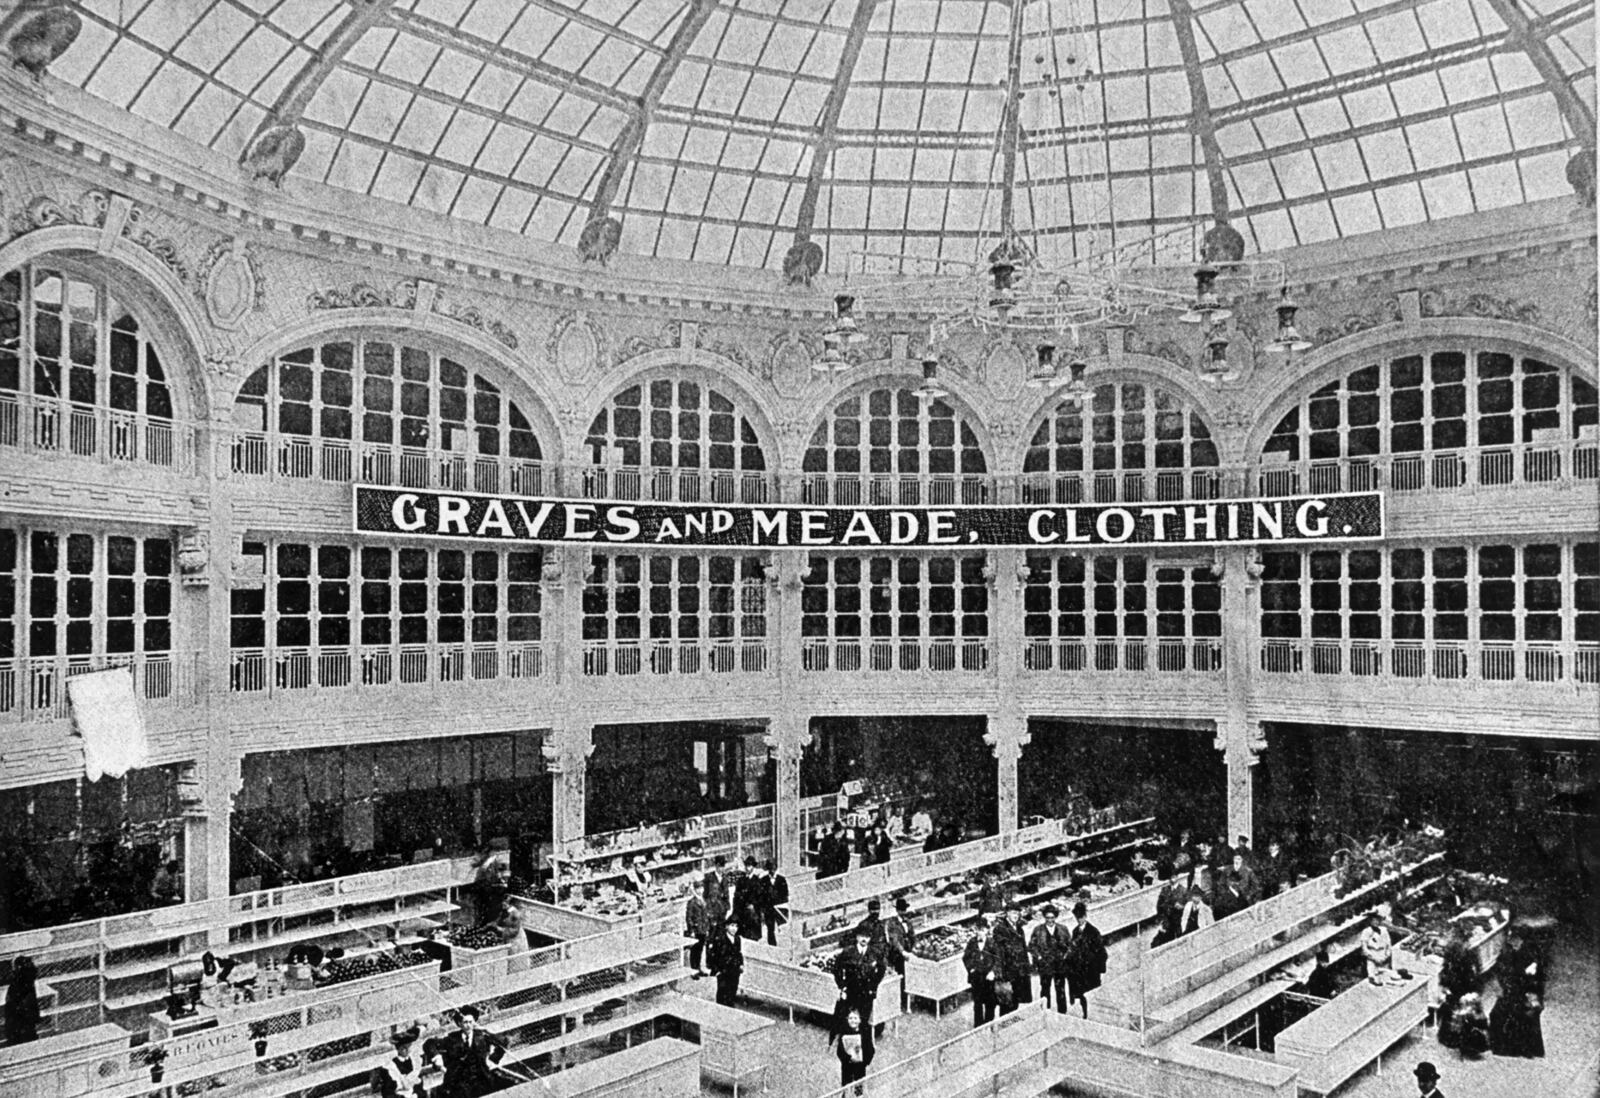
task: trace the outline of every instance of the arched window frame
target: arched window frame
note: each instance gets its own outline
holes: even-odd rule
[[[707,377],[654,374],[639,379],[613,394],[590,423],[584,442],[590,466],[585,470],[585,494],[593,498],[637,499],[689,502],[765,502],[770,494],[768,455],[756,427],[757,419],[743,401],[728,395],[738,390]]]
[[[991,498],[990,463],[976,417],[963,406],[943,398],[921,400],[910,385],[890,378],[865,385],[836,399],[814,429],[803,458],[803,502],[840,505],[899,505],[982,504]]]
[[[111,274],[58,255],[45,255],[0,274],[0,446],[172,468],[187,468],[190,449],[177,421],[175,384],[167,364],[172,360],[154,317],[148,316],[146,296]]]
[[[1560,357],[1527,345],[1502,340],[1441,337],[1387,345],[1318,375],[1320,382],[1274,416],[1261,444],[1258,484],[1262,495],[1293,495],[1304,492],[1449,489],[1549,482],[1564,479],[1600,479],[1600,409],[1595,384]]]
[[[1099,384],[1080,405],[1063,401],[1054,405],[1035,426],[1023,457],[1022,492],[1024,502],[1073,504],[1219,498],[1222,484],[1218,449],[1209,425],[1195,402],[1180,391],[1143,378],[1130,378]]]
[[[532,419],[499,376],[470,355],[443,348],[425,334],[401,330],[371,329],[327,334],[292,344],[255,369],[235,396],[231,469],[235,474],[290,480],[314,479],[447,490],[536,495],[544,491],[544,446]]]

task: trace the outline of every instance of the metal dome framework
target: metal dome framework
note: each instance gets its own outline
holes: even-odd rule
[[[1013,5],[992,0],[248,0],[78,0],[83,29],[51,74],[236,159],[278,122],[298,127],[307,140],[290,175],[575,247],[586,224],[617,218],[621,253],[777,269],[795,243],[821,244],[824,271],[843,272],[852,251],[966,259],[1001,226],[994,190],[1014,196],[1016,228],[1068,260],[1109,243],[1121,248],[1228,217],[1255,253],[1568,194],[1567,162],[1595,144],[1594,4],[1572,0],[1019,0],[1020,45],[1010,37]],[[1021,92],[1015,157],[996,156],[995,134],[1005,126],[1009,85]],[[0,20],[7,35],[24,9]]]

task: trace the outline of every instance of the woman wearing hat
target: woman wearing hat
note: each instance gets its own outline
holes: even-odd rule
[[[440,1053],[445,1073],[440,1093],[441,1098],[480,1098],[501,1088],[502,1084],[497,1075],[497,1067],[505,1052],[505,1047],[501,1040],[476,1026],[481,1014],[475,1006],[467,1005],[460,1008],[456,1013],[457,1029],[445,1038]]]
[[[414,1027],[395,1034],[391,1039],[394,1049],[394,1055],[374,1072],[373,1087],[384,1098],[423,1098],[424,1092],[422,1081],[423,1060],[413,1052],[420,1032]]]

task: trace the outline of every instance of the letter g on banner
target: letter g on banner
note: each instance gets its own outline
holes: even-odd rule
[[[422,528],[426,520],[424,515],[418,506],[419,498],[415,493],[402,493],[395,498],[391,510],[391,518],[395,526],[402,532],[413,532]]]

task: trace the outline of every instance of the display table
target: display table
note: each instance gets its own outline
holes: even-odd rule
[[[89,1093],[97,1087],[122,1080],[130,1074],[128,1051],[133,1034],[119,1026],[106,1023],[15,1045],[0,1046],[0,1095],[4,1098],[52,1098]],[[59,1061],[63,1066],[52,1072],[52,1061]]]
[[[1276,1036],[1275,1055],[1278,1062],[1299,1068],[1299,1087],[1322,1095],[1333,1091],[1424,1021],[1428,1010],[1428,980],[1419,977],[1400,984],[1373,985],[1369,980],[1353,986]]]
[[[791,1022],[796,1008],[832,1015],[839,1000],[839,991],[832,974],[824,970],[792,963],[775,950],[746,941],[744,950],[745,964],[740,989],[742,993],[788,1006]],[[891,1021],[901,1016],[902,977],[890,971],[879,985],[873,1006],[874,1024]]]
[[[632,913],[611,915],[554,904],[521,896],[511,896],[511,900],[523,914],[525,929],[541,935],[561,941],[592,937],[628,926],[651,922],[664,918],[683,918],[686,901],[684,897],[664,898]]]
[[[777,1024],[770,1018],[722,1005],[696,996],[674,994],[663,1000],[663,1012],[697,1028],[701,1053],[701,1072],[708,1078],[731,1086],[734,1098],[738,1096],[740,1086],[751,1080],[758,1080],[762,1088],[766,1089],[768,1068],[772,1060],[774,1032]]]
[[[933,1003],[936,1018],[941,1014],[943,1002],[970,989],[961,953],[937,961],[911,955],[906,958],[905,989],[907,996]],[[1089,902],[1088,920],[1106,939],[1154,918],[1156,901],[1165,881],[1137,890]],[[975,925],[979,915],[975,912],[957,926]],[[1062,925],[1069,928],[1072,922],[1067,918]],[[1031,932],[1036,923],[1027,926],[1027,934]]]
[[[657,1038],[566,1070],[546,1075],[500,1092],[506,1098],[697,1098],[700,1094],[700,1047],[686,1042],[668,1038]]]

